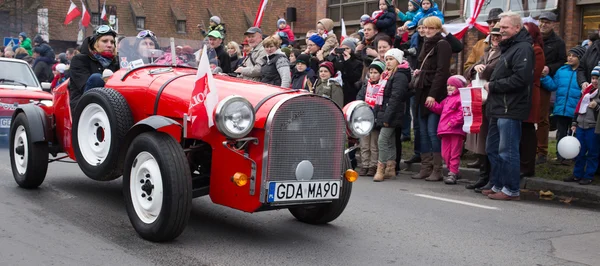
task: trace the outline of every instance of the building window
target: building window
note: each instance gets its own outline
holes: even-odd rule
[[[143,17],[136,17],[136,28],[137,30],[141,30],[145,29],[145,18]]]
[[[589,35],[594,34],[598,34],[600,30],[600,16],[597,14],[600,14],[600,5],[586,5],[584,10],[582,7],[583,12],[582,16],[583,18],[581,39],[588,39]]]
[[[533,17],[539,16],[542,12],[547,11],[554,10],[558,8],[558,0],[490,0],[486,0],[479,16],[478,21],[482,22],[487,20],[488,15],[489,11],[493,8],[501,8],[505,11],[511,10],[520,14],[524,17],[532,16]],[[470,7],[469,5],[470,1],[466,1],[464,11],[464,17],[467,18],[471,17],[470,11]]]
[[[99,13],[96,13],[92,12],[91,15],[91,24],[94,25],[100,25]]]
[[[177,23],[177,32],[180,33],[186,33],[186,21],[184,20],[178,20]]]

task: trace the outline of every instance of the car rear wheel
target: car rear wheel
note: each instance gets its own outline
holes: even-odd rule
[[[134,139],[127,153],[123,178],[123,193],[125,197],[126,207],[129,218],[134,228],[141,237],[148,240],[157,242],[168,241],[178,237],[186,227],[191,210],[192,190],[191,174],[184,151],[178,143],[168,134],[157,132],[147,132],[141,134]]]
[[[299,221],[310,224],[325,224],[331,222],[340,216],[346,207],[349,201],[352,189],[352,183],[348,181],[342,176],[342,186],[339,199],[335,200],[330,203],[311,206],[306,206],[289,208],[290,213]],[[344,159],[342,167],[344,173],[347,169],[351,169],[351,162],[348,156],[344,155]]]
[[[133,118],[127,102],[123,96],[115,90],[106,88],[96,88],[88,91],[84,94],[76,107],[73,128],[73,143],[76,160],[83,172],[92,179],[100,181],[106,181],[113,180],[121,176],[123,169],[123,153],[119,151],[127,132],[133,124]]]
[[[48,144],[45,142],[39,142],[33,143],[30,137],[31,128],[29,127],[28,118],[24,113],[20,113],[16,117],[11,127],[9,141],[9,150],[11,165],[13,176],[16,182],[20,187],[29,189],[39,187],[43,182],[47,173],[48,163]]]

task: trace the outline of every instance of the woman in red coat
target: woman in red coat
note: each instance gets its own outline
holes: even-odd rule
[[[530,95],[531,101],[531,107],[529,116],[527,120],[523,121],[522,126],[522,135],[520,143],[520,160],[521,178],[533,176],[535,173],[535,165],[537,142],[535,124],[540,122],[540,116],[539,112],[540,102],[540,82],[542,71],[545,65],[545,58],[543,50],[543,39],[540,30],[536,24],[530,22],[523,24],[533,39],[533,45],[535,56],[534,79],[533,88],[532,86]]]

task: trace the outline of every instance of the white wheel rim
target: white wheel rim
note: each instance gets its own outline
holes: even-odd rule
[[[109,152],[111,144],[111,129],[108,117],[104,109],[99,104],[91,103],[84,108],[79,119],[79,124],[77,129],[78,135],[78,142],[81,153],[87,163],[94,166],[103,163]]]
[[[15,164],[17,170],[20,175],[24,175],[26,171],[28,162],[28,143],[27,134],[23,125],[19,125],[15,133],[15,137],[13,141],[14,143],[13,149]],[[17,151],[20,147],[24,148],[21,156]]]
[[[132,203],[136,213],[142,222],[149,224],[154,222],[158,217],[162,208],[163,196],[163,192],[162,177],[159,165],[154,157],[149,152],[141,152],[136,157],[133,163],[130,175],[130,191]]]

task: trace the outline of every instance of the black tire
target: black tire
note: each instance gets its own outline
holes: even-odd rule
[[[299,221],[310,224],[325,224],[334,220],[340,216],[348,204],[352,190],[352,183],[348,181],[342,176],[342,186],[339,199],[335,200],[330,203],[312,206],[294,207],[289,209],[290,213]],[[344,159],[342,167],[344,173],[347,169],[351,169],[351,162],[348,156],[344,154]]]
[[[130,220],[137,233],[143,238],[150,241],[159,242],[168,241],[176,238],[182,233],[188,222],[191,210],[192,198],[192,181],[191,174],[187,159],[181,146],[169,134],[151,131],[143,133],[136,137],[132,142],[128,150],[125,163],[125,170],[123,176],[123,193],[125,197],[126,208]],[[138,200],[137,195],[132,195],[132,190],[137,185],[143,186],[137,181],[146,179],[134,173],[132,178],[132,170],[137,171],[134,167],[141,163],[137,161],[145,152],[152,155],[159,168],[161,176],[161,186],[163,190],[162,205],[155,219],[150,222],[145,222],[138,214],[134,206],[134,201]],[[141,196],[147,200],[155,191],[151,191],[147,197]],[[157,182],[151,184],[153,190]],[[139,202],[136,206],[140,207]]]
[[[131,111],[126,100],[118,91],[107,88],[94,88],[84,93],[75,109],[75,115],[73,120],[72,141],[76,160],[82,171],[89,177],[94,180],[101,181],[108,181],[113,180],[121,176],[123,171],[124,153],[120,151],[127,132],[133,126],[133,120]],[[82,147],[79,142],[81,136],[79,136],[79,129],[81,122],[82,113],[90,104],[96,104],[105,112],[109,122],[110,128],[110,133],[105,133],[106,126],[95,124],[98,129],[101,129],[102,137],[96,143],[101,145],[105,142],[106,134],[110,134],[110,145],[108,145],[108,152],[100,164],[93,164],[89,161],[99,160],[93,156],[88,156],[89,160],[88,162],[81,149],[87,147]],[[86,143],[91,147],[92,143]]]
[[[11,126],[9,140],[9,150],[11,165],[13,176],[16,182],[20,187],[30,189],[39,187],[43,182],[47,173],[49,153],[48,152],[48,142],[39,142],[33,143],[30,137],[31,128],[29,127],[28,118],[24,113],[20,113],[15,118]],[[26,138],[26,144],[22,141],[15,148],[15,137],[17,137],[17,133],[22,134],[24,133]],[[21,158],[15,158],[21,154],[22,154]],[[18,139],[22,140],[22,136]]]

